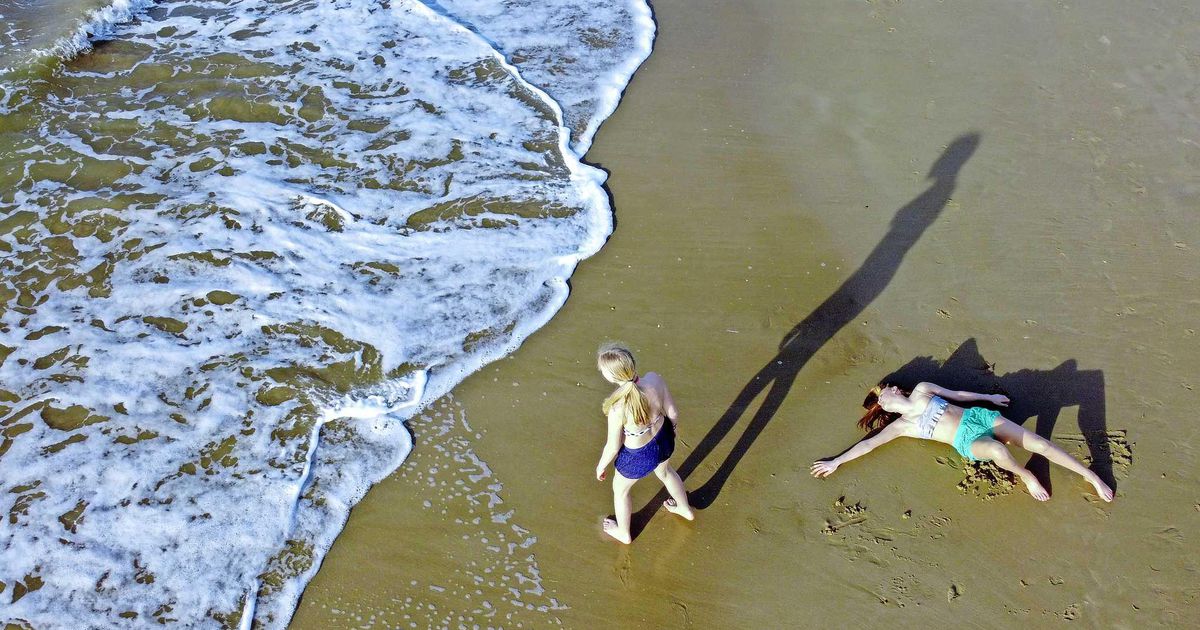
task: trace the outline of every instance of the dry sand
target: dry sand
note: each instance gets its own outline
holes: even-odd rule
[[[294,620],[295,628],[410,625],[730,628],[949,624],[1129,627],[1199,625],[1200,431],[1194,418],[1200,370],[1196,315],[1200,269],[1200,16],[1189,2],[847,2],[659,0],[656,48],[587,158],[609,170],[618,228],[602,252],[579,267],[567,307],[511,357],[481,371],[413,424],[417,445],[410,462],[365,497],[311,583]],[[818,482],[807,475],[810,461],[850,446],[863,389],[897,371],[900,377],[1007,392],[1015,402],[1008,416],[1042,432],[1116,478],[1117,500],[1103,505],[1080,479],[1061,469],[1049,470],[1053,499],[1042,505],[988,470],[962,470],[951,448],[931,443],[894,443]],[[630,343],[643,367],[665,375],[682,407],[681,438],[674,460],[704,508],[690,524],[659,511],[628,549],[601,538],[598,521],[612,510],[610,488],[591,477],[604,435],[599,403],[609,389],[592,366],[595,347],[608,338]],[[635,510],[656,500],[653,480],[635,487]],[[508,586],[523,592],[520,609],[510,601]],[[472,500],[490,495],[504,502],[491,507]]]

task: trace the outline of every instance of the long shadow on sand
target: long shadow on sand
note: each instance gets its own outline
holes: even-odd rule
[[[769,389],[763,402],[717,470],[706,483],[688,494],[694,508],[704,509],[713,503],[733,471],[774,416],[789,392],[800,370],[840,329],[857,318],[882,292],[894,276],[904,257],[940,215],[955,190],[958,173],[977,148],[981,137],[976,133],[970,133],[959,137],[946,149],[930,170],[929,177],[935,181],[929,188],[897,211],[892,220],[889,231],[854,273],[829,297],[782,339],[778,353],[750,378],[737,397],[677,470],[682,478],[687,481],[737,424],[751,404],[765,390]],[[631,532],[636,537],[667,497],[665,489],[632,517]]]
[[[908,389],[923,381],[936,383],[948,388],[986,393],[1003,393],[1011,399],[1011,406],[997,409],[1007,418],[1018,424],[1025,424],[1030,418],[1037,417],[1035,432],[1049,440],[1063,408],[1078,406],[1078,426],[1089,451],[1092,469],[1115,491],[1117,486],[1113,471],[1113,457],[1107,435],[1104,374],[1099,370],[1080,370],[1074,360],[1068,360],[1050,370],[1021,370],[997,376],[992,367],[981,355],[974,339],[967,339],[941,364],[931,357],[918,357],[881,380]],[[1034,454],[1026,466],[1051,491],[1048,459]]]

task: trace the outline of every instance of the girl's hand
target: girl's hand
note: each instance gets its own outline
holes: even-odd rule
[[[833,460],[820,460],[813,463],[810,470],[811,474],[817,478],[824,478],[834,473],[840,465]]]
[[[989,397],[991,402],[999,406],[1008,406],[1010,401],[1008,397],[1001,394],[994,394]]]
[[[596,469],[596,477],[598,481],[604,481],[606,477],[606,466],[603,467],[599,466]]]

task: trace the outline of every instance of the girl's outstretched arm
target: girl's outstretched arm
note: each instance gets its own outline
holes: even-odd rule
[[[895,422],[888,425],[871,437],[861,440],[845,452],[834,458],[827,460],[818,460],[812,464],[810,471],[814,477],[823,478],[833,474],[839,466],[849,461],[865,455],[879,446],[905,435],[906,426]]]
[[[946,399],[962,402],[966,402],[981,401],[988,402],[1001,406],[1007,406],[1009,402],[1009,398],[1001,394],[983,394],[965,391],[952,390],[927,382],[921,382],[914,389],[914,393],[927,393],[939,396]]]

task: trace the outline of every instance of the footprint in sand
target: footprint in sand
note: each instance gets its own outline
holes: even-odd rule
[[[888,552],[897,559],[909,560],[898,555],[898,549],[893,544],[896,534],[894,529],[885,525],[880,527],[868,527],[864,524],[869,520],[869,511],[860,502],[850,503],[843,496],[834,502],[834,515],[826,519],[821,532],[829,537],[831,544],[841,550],[848,561],[864,560],[885,568],[892,563],[884,554]]]
[[[881,603],[887,604],[891,603],[900,608],[904,608],[908,605],[915,602],[919,605],[935,596],[934,592],[928,588],[912,573],[906,573],[889,579],[887,588],[894,598],[881,598]]]
[[[827,535],[833,535],[845,528],[860,524],[866,521],[868,517],[867,509],[859,501],[849,506],[844,496],[836,500],[834,504],[835,510],[835,516],[825,521],[825,525],[821,531]]]
[[[952,524],[952,518],[941,514],[933,514],[925,517],[918,524],[914,533],[926,533],[931,540],[939,540],[946,536],[944,529]]]
[[[627,553],[621,553],[619,562],[614,568],[614,572],[623,587],[629,588],[631,584],[632,562],[631,556]]]
[[[953,522],[950,517],[938,514],[927,516],[925,523],[926,525],[934,527],[944,527],[949,525]]]
[[[686,604],[680,601],[674,600],[673,599],[672,604],[673,609],[680,614],[682,622],[681,628],[693,628],[694,624],[689,610]]]

